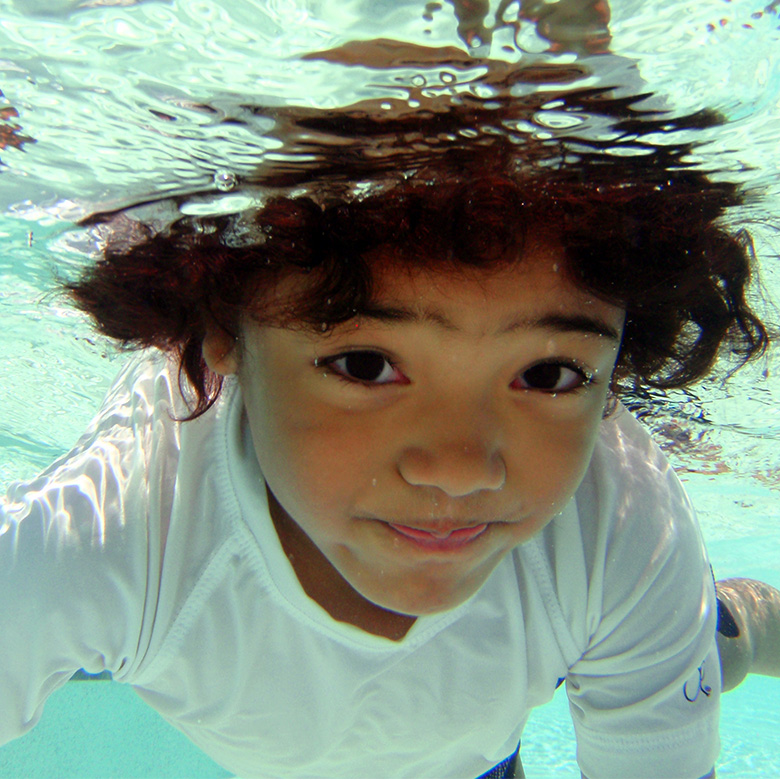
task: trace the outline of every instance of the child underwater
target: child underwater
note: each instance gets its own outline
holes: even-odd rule
[[[516,750],[528,715],[565,682],[585,776],[705,776],[716,765],[721,678],[730,687],[751,671],[778,674],[778,593],[764,584],[732,579],[715,588],[693,509],[665,456],[617,399],[632,388],[687,386],[710,373],[719,354],[745,362],[764,351],[768,333],[745,299],[752,253],[743,235],[720,223],[743,193],[680,162],[692,146],[667,144],[646,156],[606,155],[578,138],[579,155],[506,128],[540,111],[549,94],[493,101],[489,109],[451,106],[445,115],[385,117],[372,125],[363,111],[276,113],[287,128],[368,138],[364,151],[350,149],[355,186],[344,180],[344,147],[324,145],[313,168],[261,170],[254,185],[269,196],[241,213],[183,216],[161,226],[110,213],[91,220],[107,237],[103,256],[69,290],[106,335],[147,350],[127,364],[77,447],[32,481],[11,485],[0,522],[0,743],[34,726],[49,694],[79,670],[110,671],[223,766],[241,776],[356,777],[523,776]],[[651,135],[661,123],[635,121],[629,100],[611,100],[598,90],[556,90],[559,110],[586,111]],[[457,138],[413,165],[372,155],[378,144],[443,127]],[[710,120],[699,116],[662,120],[682,130]],[[491,124],[477,142],[456,130]],[[512,78],[538,79],[540,68]]]

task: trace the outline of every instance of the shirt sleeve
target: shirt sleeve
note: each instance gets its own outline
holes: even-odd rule
[[[601,516],[590,547],[590,571],[583,639],[585,650],[567,673],[567,691],[576,735],[579,765],[585,777],[703,777],[713,768],[719,749],[718,726],[720,686],[720,668],[715,640],[716,608],[714,584],[697,522],[687,496],[668,462],[636,420],[623,411],[594,456],[598,476],[585,489],[587,500]]]
[[[0,669],[0,745],[28,731],[39,720],[46,698],[80,667],[93,674],[106,669],[119,676],[139,660],[147,640],[144,635],[153,615],[162,544],[150,534],[150,501],[166,493],[164,462],[175,449],[175,442],[149,447],[162,428],[171,429],[169,382],[155,378],[154,363],[136,361],[119,376],[94,421],[74,449],[32,481],[13,483],[0,507]]]

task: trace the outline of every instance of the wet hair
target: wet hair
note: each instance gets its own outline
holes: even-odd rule
[[[259,323],[273,321],[324,331],[366,310],[373,300],[372,271],[381,258],[454,275],[468,268],[491,269],[523,260],[523,242],[531,227],[558,236],[565,250],[564,271],[576,286],[626,309],[625,331],[612,383],[613,391],[684,387],[709,374],[719,355],[727,351],[740,365],[764,351],[768,333],[745,299],[751,276],[752,246],[747,232],[728,230],[722,217],[745,198],[736,184],[715,180],[679,161],[691,147],[665,147],[655,155],[613,156],[583,151],[570,163],[551,165],[552,153],[536,154],[537,162],[527,163],[533,153],[501,138],[496,143],[471,145],[374,187],[324,197],[315,187],[272,197],[256,209],[232,215],[183,216],[161,231],[141,226],[144,236],[129,243],[118,227],[99,260],[66,287],[78,306],[92,316],[101,332],[130,346],[161,348],[179,355],[180,385],[189,392],[193,419],[207,410],[218,398],[222,380],[207,369],[201,349],[208,321],[238,338],[243,314],[250,313]],[[294,273],[308,281],[280,310],[271,297],[278,282]]]

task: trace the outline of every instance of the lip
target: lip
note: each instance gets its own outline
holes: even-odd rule
[[[488,522],[468,527],[445,527],[434,530],[427,530],[388,522],[387,524],[394,533],[420,548],[433,551],[455,551],[465,548],[478,540],[488,529]]]

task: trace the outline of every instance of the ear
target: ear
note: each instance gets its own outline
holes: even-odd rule
[[[210,321],[207,325],[206,334],[203,340],[202,347],[203,358],[210,370],[222,376],[227,376],[236,373],[239,365],[238,340],[229,334],[214,321]]]

